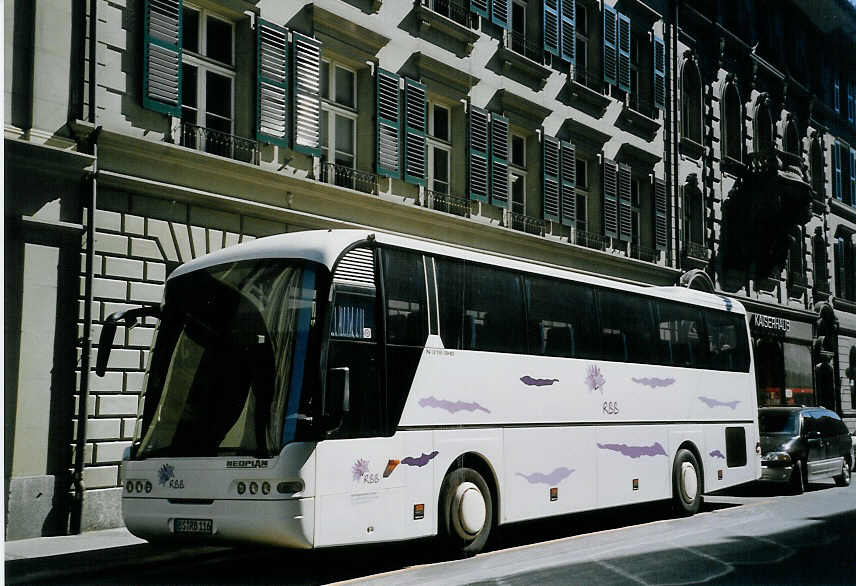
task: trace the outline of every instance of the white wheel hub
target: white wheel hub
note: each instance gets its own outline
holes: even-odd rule
[[[456,519],[456,528],[462,533],[461,537],[472,538],[483,528],[487,515],[486,504],[484,497],[476,484],[469,482],[463,482],[457,487],[453,501],[453,515]]]
[[[696,498],[698,490],[698,480],[695,468],[690,462],[683,462],[681,465],[681,471],[680,475],[682,494],[684,499],[688,504]]]

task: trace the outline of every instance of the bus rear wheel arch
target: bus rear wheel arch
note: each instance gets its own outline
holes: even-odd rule
[[[478,471],[467,467],[459,467],[449,471],[444,478],[439,497],[439,533],[445,544],[456,554],[466,556],[475,555],[485,547],[495,522],[493,496],[489,484]]]
[[[698,459],[693,450],[686,447],[681,447],[677,451],[673,465],[672,477],[673,491],[672,501],[675,512],[682,516],[690,516],[698,512],[703,500],[703,472]]]

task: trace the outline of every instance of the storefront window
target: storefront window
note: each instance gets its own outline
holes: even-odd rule
[[[783,346],[785,375],[785,386],[784,403],[788,405],[815,405],[812,371],[811,350],[809,346],[785,342]]]
[[[755,361],[758,397],[759,406],[781,405],[783,401],[784,371],[782,343],[778,338],[764,336],[755,338]]]

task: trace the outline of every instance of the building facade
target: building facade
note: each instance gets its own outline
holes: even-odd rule
[[[165,279],[176,266],[201,254],[270,234],[319,228],[364,227],[428,238],[646,284],[694,286],[734,296],[750,307],[761,404],[820,403],[840,411],[855,429],[856,315],[856,133],[856,12],[844,0],[769,2],[597,0],[332,0],[281,2],[274,0],[16,0],[5,3],[5,486],[7,539],[120,525],[120,461],[134,434],[138,401],[155,324],[119,329],[105,378],[89,374],[102,322],[113,311],[161,301]]]

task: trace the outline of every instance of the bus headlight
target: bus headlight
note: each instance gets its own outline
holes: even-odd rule
[[[302,480],[296,480],[298,481],[286,482],[282,482],[278,483],[277,487],[277,491],[282,494],[295,493],[300,492],[304,490],[304,484]]]
[[[243,495],[246,491],[246,484],[243,482],[238,482],[237,485],[237,491],[239,495]]]
[[[790,455],[784,452],[769,452],[761,457],[762,463],[772,466],[786,466],[791,463],[791,459]]]

